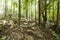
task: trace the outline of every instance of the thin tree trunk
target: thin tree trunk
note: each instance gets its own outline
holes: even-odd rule
[[[53,1],[53,22],[54,20],[54,0]]]
[[[26,11],[25,9],[26,13],[26,19],[28,19],[28,0],[24,1],[26,2],[25,7]]]
[[[56,24],[58,27],[58,23],[59,11],[59,0],[58,0],[57,5],[57,17]]]
[[[32,1],[31,3],[31,21],[33,17],[32,16],[33,16],[32,13]]]
[[[48,0],[45,0],[45,23],[47,20],[47,3],[46,5],[47,1]]]
[[[19,12],[18,16],[19,20],[18,18],[19,24],[20,26],[21,14],[21,0],[19,0]]]
[[[28,6],[26,2],[26,19],[28,19]]]
[[[41,20],[40,21],[41,15],[41,1],[43,0],[38,0],[38,7],[39,11],[38,22],[39,27],[40,26]]]
[[[26,6],[26,19],[28,19],[28,8]]]
[[[48,0],[45,0],[45,8],[44,9],[45,13],[43,21],[43,26],[45,29],[45,25],[47,20],[47,3],[46,5],[47,1]]]
[[[36,19],[36,0],[35,1],[35,24],[37,24]]]
[[[12,18],[12,12],[13,14],[12,5],[12,0],[11,1],[11,20]]]
[[[6,0],[5,1],[5,18],[7,16],[6,13],[6,8],[7,4],[6,6]]]

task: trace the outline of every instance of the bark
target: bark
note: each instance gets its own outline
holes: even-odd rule
[[[54,20],[54,0],[53,1],[53,22]]]
[[[21,14],[21,0],[19,0],[19,12],[18,16],[19,20],[18,18],[19,24],[20,26]]]
[[[47,20],[47,0],[43,1],[45,2],[44,14],[43,22],[43,26],[45,29],[45,25]]]
[[[6,3],[7,4],[6,0],[5,1],[5,17],[8,15],[6,15],[7,9],[6,7],[7,7]]]
[[[58,27],[58,23],[59,11],[59,0],[58,0],[57,5],[57,17],[56,24]]]
[[[38,19],[38,24],[40,27],[41,19],[40,21],[41,15],[41,4],[42,0],[39,0],[38,3],[39,14]]]

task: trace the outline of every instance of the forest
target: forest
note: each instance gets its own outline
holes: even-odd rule
[[[60,0],[0,0],[0,40],[60,40]]]

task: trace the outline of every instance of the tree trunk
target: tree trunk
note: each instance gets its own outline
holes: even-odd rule
[[[54,22],[54,0],[53,1],[53,18],[52,18]]]
[[[26,19],[28,19],[28,7],[26,5]]]
[[[37,19],[36,16],[36,0],[35,1],[35,24],[37,24],[36,19]]]
[[[18,20],[20,26],[21,14],[21,0],[19,0],[19,9]]]
[[[58,23],[59,11],[59,0],[58,0],[57,5],[57,17],[56,24],[58,27]]]
[[[45,25],[47,20],[47,0],[45,0],[45,4],[44,13],[45,13],[43,21],[43,26],[45,29]]]
[[[5,1],[5,17],[8,15],[6,15],[7,9],[6,7],[7,7],[6,3],[7,4],[6,0]]]
[[[41,1],[43,0],[38,0],[38,6],[39,12],[38,16],[39,14],[38,19],[38,24],[40,27],[41,19],[40,21],[41,15]]]

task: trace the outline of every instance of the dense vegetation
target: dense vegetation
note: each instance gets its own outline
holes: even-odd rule
[[[0,40],[60,40],[60,0],[0,0]]]

